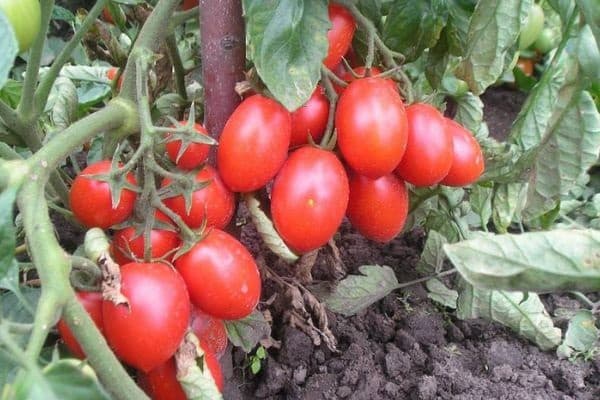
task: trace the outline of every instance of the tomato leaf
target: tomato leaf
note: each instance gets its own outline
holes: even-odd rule
[[[474,95],[470,92],[464,93],[464,95],[457,99],[457,111],[454,120],[458,122],[470,131],[475,137],[479,139],[487,137],[489,133],[488,127],[483,117],[483,113],[484,107],[483,103],[479,97]]]
[[[219,391],[209,369],[204,361],[204,368],[201,369],[197,364],[192,365],[187,371],[186,375],[177,378],[185,392],[187,399],[192,400],[219,400],[224,398]]]
[[[263,241],[268,248],[281,258],[289,263],[293,263],[300,258],[290,250],[279,235],[274,227],[273,223],[267,216],[260,207],[260,202],[252,195],[246,195],[244,199],[250,213],[253,222]]]
[[[592,230],[573,230],[557,229],[546,232],[533,232],[521,234],[487,235],[480,235],[473,239],[444,246],[444,250],[452,263],[466,280],[475,286],[505,290],[517,290],[539,292],[574,290],[587,291],[596,291],[600,289],[600,231]]]
[[[435,230],[430,230],[418,263],[417,270],[423,274],[431,274],[439,272],[442,270],[444,259],[445,261],[445,254],[442,246],[448,242],[446,238]]]
[[[458,303],[457,316],[462,319],[469,319],[482,318],[499,323],[506,326],[534,343],[543,350],[548,350],[558,346],[561,340],[561,330],[555,327],[538,295],[534,293],[509,292],[497,290],[491,290],[474,287],[463,280],[460,285]]]
[[[51,90],[46,107],[46,110],[50,112],[51,119],[57,129],[63,130],[76,120],[78,107],[78,98],[77,89],[75,85],[70,79],[58,76]],[[45,139],[49,140],[50,136]]]
[[[246,318],[240,320],[230,321],[225,321],[228,337],[232,344],[243,349],[247,353],[251,351],[261,340],[269,338],[271,333],[271,329],[263,314],[260,311],[256,310]]]
[[[399,0],[394,2],[390,9],[383,28],[383,38],[385,43],[392,49],[403,53],[408,61],[412,61],[418,58],[422,54],[425,49],[435,46],[446,23],[448,16],[448,9],[445,0],[422,0],[417,2],[409,0]]]
[[[429,298],[445,307],[449,308],[456,309],[457,305],[458,293],[456,290],[449,289],[441,280],[434,278],[429,280],[425,284],[428,291],[428,296]]]
[[[17,189],[13,187],[9,187],[0,194],[0,280],[6,276],[10,268],[14,265],[15,261],[14,257],[16,244],[15,231],[13,220],[14,204],[16,197]]]
[[[288,110],[293,111],[308,101],[320,78],[322,61],[326,56],[328,47],[327,32],[331,25],[327,15],[327,2],[323,0],[302,1],[298,0],[243,0],[247,31],[247,49],[249,58],[253,61],[259,75],[269,90]]]
[[[394,272],[389,266],[369,265],[364,265],[358,268],[362,275],[351,275],[340,281],[331,293],[323,295],[326,306],[333,311],[348,316],[353,315],[386,296],[398,287],[398,282]]]
[[[450,53],[455,56],[461,56],[466,53],[468,31],[472,10],[465,9],[459,0],[449,0],[448,5],[449,12],[448,21],[446,27],[448,44]]]
[[[585,21],[588,23],[595,38],[596,45],[598,50],[600,50],[600,4],[595,0],[577,0],[576,2],[585,17]]]
[[[469,198],[469,203],[473,211],[479,216],[480,220],[481,228],[487,231],[486,227],[492,215],[492,205],[493,189],[491,188],[480,185],[475,185],[471,190]]]
[[[443,31],[436,45],[428,51],[427,64],[425,68],[425,73],[429,82],[434,89],[439,88],[447,68],[449,59],[448,46],[446,35],[446,31]]]
[[[0,49],[2,49],[2,53],[0,57],[0,89],[4,86],[8,79],[9,73],[12,68],[19,49],[19,45],[14,31],[10,22],[7,18],[4,13],[0,11]]]
[[[596,40],[589,25],[584,25],[577,34],[574,45],[575,49],[574,54],[584,74],[591,79],[596,82],[600,81],[600,51],[596,42]]]
[[[99,383],[94,371],[88,364],[79,360],[71,359],[63,359],[51,363],[43,369],[43,375],[30,371],[20,377],[14,384],[14,400],[73,400],[77,399],[96,400],[109,400],[110,398],[106,392]]]
[[[456,75],[467,82],[472,92],[479,96],[490,85],[498,80],[507,66],[505,61],[509,52],[515,53],[514,46],[523,23],[532,4],[532,0],[494,0],[478,3],[471,18],[466,42],[467,46],[464,59]]]
[[[599,336],[599,330],[595,325],[596,321],[594,316],[590,310],[580,310],[571,318],[563,341],[557,349],[557,356],[560,358],[570,358],[582,354],[584,355],[592,350],[596,344]]]
[[[513,183],[501,184],[496,185],[493,198],[492,199],[492,219],[497,230],[502,233],[506,232],[511,223],[516,220],[520,220],[520,215],[523,208],[526,197],[527,189],[527,185],[520,182]]]

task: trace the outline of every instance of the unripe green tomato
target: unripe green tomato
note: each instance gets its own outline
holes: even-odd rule
[[[521,30],[519,38],[519,50],[523,50],[527,48],[533,44],[541,33],[544,26],[544,13],[542,8],[537,4],[533,4],[527,17],[525,24]]]
[[[2,11],[10,22],[19,44],[19,51],[24,52],[30,48],[40,29],[41,21],[41,12],[39,0],[0,0],[0,11]]]
[[[559,41],[559,37],[557,33],[553,29],[549,28],[544,28],[534,44],[534,48],[542,54],[546,54],[557,46]]]

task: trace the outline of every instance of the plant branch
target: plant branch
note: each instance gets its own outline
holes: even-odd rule
[[[185,11],[175,12],[169,22],[169,28],[168,30],[170,33],[178,26],[190,19],[198,17],[200,10],[198,6],[193,8]]]
[[[187,95],[185,83],[185,72],[179,52],[177,46],[176,40],[174,34],[170,34],[165,38],[169,57],[173,66],[175,78],[175,82],[177,93],[185,100],[187,100]]]

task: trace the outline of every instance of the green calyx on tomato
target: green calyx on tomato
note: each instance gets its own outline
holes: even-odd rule
[[[19,44],[19,51],[23,52],[29,49],[39,32],[41,24],[41,8],[38,0],[0,0],[0,11],[2,11],[10,22]]]
[[[523,50],[527,48],[533,44],[537,39],[540,35],[544,26],[544,13],[541,7],[537,4],[533,4],[528,15],[525,23],[521,30],[519,37],[518,44],[519,50]]]

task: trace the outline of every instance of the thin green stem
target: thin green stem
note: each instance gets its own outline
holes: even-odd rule
[[[8,145],[6,143],[0,142],[0,158],[1,158],[5,160],[18,160],[22,159],[21,155],[18,153]]]
[[[170,33],[178,26],[190,19],[194,18],[198,18],[200,10],[199,7],[195,7],[189,10],[179,12],[175,12],[172,16],[169,21],[169,25],[168,32]]]
[[[406,282],[399,283],[395,288],[396,289],[404,288],[406,287],[413,286],[413,285],[425,282],[431,279],[438,278],[446,276],[451,275],[457,272],[456,268],[452,268],[452,269],[440,272],[436,274],[429,276]]]
[[[329,100],[329,111],[327,123],[324,135],[320,143],[321,146],[333,148],[334,144],[332,142],[334,134],[335,111],[337,106],[338,96],[329,77],[328,70],[325,66],[322,66],[322,81],[325,88],[326,93]]]
[[[103,9],[108,0],[97,0],[95,4],[89,12],[82,24],[56,58],[49,69],[44,75],[35,93],[34,99],[35,105],[35,110],[37,114],[41,113],[47,101],[51,89],[64,64],[69,61],[70,57],[76,46],[80,44],[84,36],[93,25]]]
[[[174,34],[169,34],[166,38],[166,43],[169,56],[174,69],[175,79],[175,83],[177,92],[183,99],[187,100],[187,93],[185,83],[185,72],[179,52]]]
[[[595,303],[590,300],[586,295],[581,292],[580,292],[575,291],[571,292],[575,297],[591,308],[595,307]]]
[[[54,0],[43,0],[41,3],[41,29],[36,38],[30,51],[30,56],[28,62],[20,101],[17,109],[20,119],[29,124],[37,118],[34,114],[34,94],[38,79],[42,55],[51,16],[54,5]]]
[[[16,127],[18,116],[17,112],[13,109],[0,98],[0,117],[8,127],[9,129],[14,130]]]

